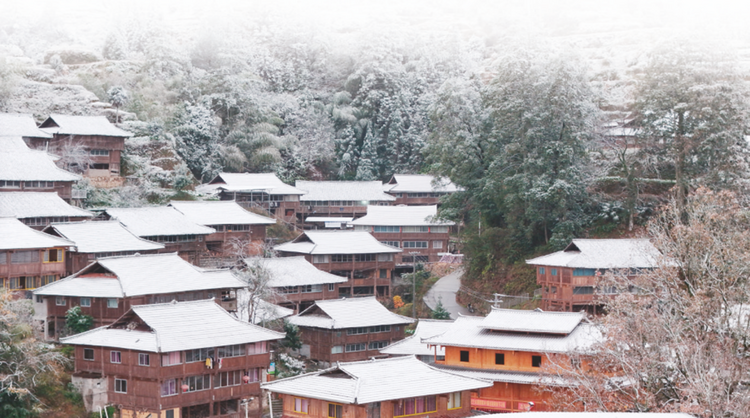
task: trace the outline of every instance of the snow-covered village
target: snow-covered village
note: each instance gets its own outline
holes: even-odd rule
[[[503,413],[526,418],[750,418],[750,85],[750,4],[735,1],[373,0],[165,0],[99,1],[7,0],[0,5],[0,418],[497,418]]]

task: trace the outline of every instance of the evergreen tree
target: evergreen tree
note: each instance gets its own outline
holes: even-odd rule
[[[66,321],[66,326],[68,327],[72,334],[76,334],[81,333],[87,331],[93,327],[94,323],[94,318],[91,316],[83,313],[80,306],[76,306],[69,309],[68,310],[65,317]]]
[[[444,307],[441,300],[439,300],[434,310],[432,311],[431,316],[434,319],[445,320],[450,319],[450,312],[447,311]]]

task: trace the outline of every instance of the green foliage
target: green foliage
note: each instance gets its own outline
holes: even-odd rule
[[[70,307],[66,313],[66,325],[70,330],[74,334],[76,334],[87,331],[92,328],[94,323],[94,319],[92,316],[84,314],[80,306]]]
[[[299,350],[302,346],[301,336],[299,329],[296,325],[289,322],[285,322],[283,329],[285,333],[285,337],[280,343],[281,346],[288,349]]]
[[[441,320],[450,319],[450,312],[447,311],[444,307],[441,300],[439,300],[435,308],[432,312],[431,317],[434,319],[439,319]]]

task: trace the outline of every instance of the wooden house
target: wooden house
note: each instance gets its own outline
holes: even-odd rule
[[[35,318],[42,323],[47,339],[57,339],[64,329],[66,312],[72,307],[80,306],[83,313],[93,317],[95,326],[110,324],[134,306],[139,305],[169,302],[173,300],[184,301],[207,299],[215,299],[217,304],[228,311],[237,311],[236,290],[246,286],[228,270],[207,270],[191,265],[175,254],[155,254],[100,258],[74,275],[35,290]]]
[[[436,361],[435,365],[465,376],[485,379],[494,382],[493,387],[482,389],[471,398],[471,408],[491,412],[516,412],[534,410],[549,411],[547,394],[534,390],[541,385],[552,385],[567,386],[565,382],[556,377],[543,374],[542,369],[550,360],[560,365],[570,364],[570,355],[574,353],[588,353],[595,344],[602,341],[603,336],[600,330],[586,321],[584,313],[572,313],[501,309],[494,308],[487,317],[460,316],[448,330],[441,334],[421,340],[431,346],[445,348],[445,359]]]
[[[670,413],[648,412],[536,412],[532,411],[523,413],[523,418],[695,418],[695,416],[684,413]],[[506,414],[487,414],[481,416],[484,418],[507,418]]]
[[[445,359],[445,351],[444,347],[432,347],[428,344],[423,342],[422,339],[429,338],[443,333],[448,330],[454,321],[452,320],[444,320],[426,319],[420,318],[412,335],[391,344],[380,350],[380,353],[393,357],[400,356],[414,356],[421,361],[428,363],[434,363],[436,360],[441,361]]]
[[[262,389],[279,395],[283,402],[282,416],[292,418],[390,418],[407,417],[426,418],[430,416],[455,418],[471,416],[470,397],[472,392],[490,386],[489,382],[479,379],[461,376],[432,367],[412,357],[397,358],[340,363],[328,369],[262,384]]]
[[[112,324],[63,339],[62,343],[75,346],[73,383],[81,389],[87,410],[94,411],[107,405],[118,405],[121,418],[170,417],[178,418],[209,417],[238,418],[248,416],[261,418],[260,384],[270,363],[269,343],[283,338],[284,334],[265,329],[236,319],[212,301],[194,301],[134,306]]]
[[[395,266],[394,255],[401,253],[400,249],[378,242],[371,234],[361,231],[306,231],[292,241],[279,245],[274,248],[282,257],[302,255],[318,269],[340,276],[348,277],[348,287],[339,286],[339,292],[341,296],[374,295],[382,297],[389,297],[391,293],[391,276]]]
[[[300,220],[304,220],[309,217],[342,218],[358,218],[364,216],[367,212],[368,206],[380,206],[389,205],[397,199],[383,192],[382,182],[376,181],[303,181],[299,180],[295,182],[295,187],[305,192],[300,198],[301,209],[300,214]],[[306,224],[306,229],[312,225]]]
[[[30,150],[20,137],[0,137],[0,192],[55,192],[65,201],[71,203],[77,201],[83,197],[74,193],[73,186],[82,177],[59,168],[53,161],[53,157],[43,151]]]
[[[232,200],[247,208],[254,207],[264,209],[278,218],[288,222],[295,223],[300,209],[300,197],[304,192],[290,185],[285,184],[273,173],[220,173],[206,185],[200,187],[199,190],[206,192],[216,192],[221,200]]]
[[[436,219],[437,213],[437,205],[427,206],[369,206],[366,216],[355,220],[349,223],[357,231],[363,231],[371,233],[377,240],[385,244],[402,249],[403,253],[396,256],[396,265],[412,265],[416,262],[436,262],[440,260],[441,254],[448,252],[450,227],[455,223],[448,221],[440,221]]]
[[[25,224],[37,230],[42,230],[51,223],[56,222],[85,221],[93,218],[93,214],[87,211],[68,204],[54,192],[0,192],[0,217],[15,217]]]
[[[148,240],[164,244],[165,248],[163,252],[176,252],[184,259],[194,264],[198,265],[201,256],[207,253],[206,239],[210,234],[215,234],[216,230],[196,223],[172,207],[145,207],[143,208],[115,208],[105,209],[104,218],[117,220],[131,232],[140,237]]]
[[[297,257],[265,258],[245,259],[246,264],[253,266],[260,266],[264,273],[268,275],[268,286],[273,289],[274,293],[272,302],[277,305],[291,309],[296,313],[300,312],[308,308],[317,300],[339,299],[339,286],[346,286],[347,277],[338,276],[318,269],[302,256]]]
[[[30,298],[30,291],[41,286],[58,280],[65,274],[65,259],[68,249],[73,246],[72,242],[58,237],[54,237],[33,229],[14,218],[0,218],[0,286]]]
[[[383,184],[383,190],[387,193],[395,197],[394,205],[407,205],[411,206],[426,205],[439,205],[440,199],[444,196],[461,190],[447,179],[443,178],[438,179],[430,175],[394,174],[388,183]]]
[[[73,146],[81,146],[88,155],[88,159],[91,161],[87,167],[62,167],[64,168],[81,170],[86,177],[107,177],[120,175],[121,161],[121,154],[124,149],[124,140],[133,135],[121,129],[110,123],[105,116],[87,116],[52,114],[43,122],[39,126],[40,130],[52,135],[51,139],[33,138],[28,142],[32,148],[48,150],[58,155],[64,155],[66,148]]]
[[[660,252],[646,239],[574,239],[564,250],[525,261],[536,268],[537,284],[542,287],[542,309],[553,311],[578,311],[583,309],[596,313],[597,309],[602,303],[601,298],[613,294],[613,289],[602,288],[598,286],[600,277],[608,270],[632,276],[642,271],[655,268],[662,257]]]
[[[319,301],[300,313],[286,319],[300,328],[303,346],[299,353],[314,360],[330,363],[341,361],[352,361],[361,360],[380,355],[379,350],[396,341],[404,339],[406,326],[414,322],[414,319],[392,313],[373,297],[356,298]]]
[[[220,254],[253,255],[261,254],[266,236],[266,226],[275,224],[277,220],[249,212],[233,201],[173,201],[169,205],[196,224],[212,228],[217,231],[205,237],[207,250]]]
[[[94,222],[76,222],[54,223],[46,227],[42,232],[67,239],[76,245],[69,250],[66,260],[66,276],[81,270],[97,259],[107,257],[140,254],[155,254],[164,250],[164,244],[149,241],[138,237],[128,230],[117,221],[98,221]]]

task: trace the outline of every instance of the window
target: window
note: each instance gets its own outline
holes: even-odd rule
[[[583,269],[579,268],[573,270],[573,276],[595,276],[596,274],[596,269]]]
[[[428,242],[426,241],[403,241],[403,248],[428,248]]]
[[[452,409],[456,409],[461,408],[461,392],[456,392],[448,394],[448,400],[447,409],[451,410]]]
[[[557,276],[557,269],[553,268],[552,267],[550,274],[553,276]]]
[[[16,264],[39,263],[39,251],[17,251],[11,253],[11,263]]]
[[[80,306],[83,307],[90,307],[91,305],[91,298],[85,297],[81,297],[80,300]]]
[[[354,335],[367,334],[368,332],[368,328],[366,327],[358,327],[356,328],[351,328],[347,329],[347,335]]]
[[[575,295],[590,295],[594,293],[594,287],[592,286],[577,286],[573,288],[573,292],[571,292]]]
[[[436,404],[436,396],[429,396],[405,399],[394,402],[393,417],[424,413],[433,412],[437,411]]]
[[[461,350],[460,353],[460,362],[469,362],[469,351],[467,350]]]
[[[540,356],[532,356],[532,367],[541,367],[542,361],[542,357]]]
[[[6,264],[7,262],[7,252],[0,252],[0,264]]]
[[[239,399],[232,399],[230,400],[214,402],[214,416],[224,415],[239,416],[234,414],[239,411]],[[201,416],[207,416],[206,414]]]
[[[162,366],[169,366],[179,364],[181,364],[181,358],[180,353],[178,350],[177,352],[173,352],[162,354],[162,358],[161,362]]]
[[[368,348],[370,350],[378,350],[383,348],[387,346],[388,345],[388,341],[375,341],[369,343]]]
[[[393,261],[393,254],[378,254],[377,257],[377,261],[380,262],[388,262]]]
[[[120,364],[122,359],[121,358],[121,352],[119,351],[110,351],[110,362]]]
[[[375,261],[376,259],[376,255],[374,254],[355,254],[354,257],[354,261],[359,262],[368,262]]]
[[[338,354],[343,353],[343,346],[339,345],[337,346],[333,346],[331,349],[331,354]]]
[[[328,255],[314,255],[313,258],[313,263],[328,263]]]
[[[432,241],[432,245],[433,249],[442,249],[443,247],[443,241]]]
[[[430,233],[448,233],[448,226],[431,226],[430,229]]]
[[[107,299],[107,308],[117,308],[118,306],[118,299],[114,298],[109,298],[111,299]]]
[[[379,269],[379,278],[382,279],[387,279],[388,277],[388,270],[386,269]]]
[[[298,289],[297,286],[286,286],[284,287],[280,287],[278,288],[278,292],[282,294],[294,294],[298,293]]]
[[[201,376],[191,376],[183,379],[182,381],[183,385],[187,385],[188,389],[184,392],[192,392],[210,389],[210,375],[203,375]]]
[[[56,306],[64,306],[66,305],[66,301],[65,297],[61,296],[56,296],[55,301]]]
[[[92,149],[89,153],[93,156],[108,156],[109,154],[109,150],[96,149]]]
[[[342,418],[343,412],[343,406],[338,404],[329,403],[328,406],[328,417],[331,418]]]
[[[403,232],[406,233],[428,233],[429,231],[429,227],[427,226],[407,226],[403,227]]]
[[[557,287],[555,286],[551,286],[550,291],[550,293],[555,294],[556,294],[557,290]]]
[[[174,418],[174,410],[167,410],[165,416],[165,418]]]
[[[335,254],[331,256],[332,263],[333,262],[351,262],[352,260],[352,255],[350,254]]]
[[[127,393],[127,380],[115,378],[115,392],[118,393]]]
[[[366,344],[364,343],[355,343],[353,344],[347,344],[346,347],[346,352],[354,352],[365,351],[366,349]]]
[[[0,180],[0,187],[9,188],[20,188],[21,181],[10,181],[8,180],[4,181]]]
[[[138,358],[138,365],[141,366],[150,366],[150,355],[147,353],[139,353]]]
[[[255,343],[247,345],[247,353],[248,355],[253,354],[262,354],[267,352],[267,346],[265,341]]]
[[[161,388],[160,392],[162,397],[171,396],[177,394],[177,379],[170,379],[161,383]]]
[[[306,414],[308,413],[308,399],[298,398],[294,397],[294,412],[298,412]]]
[[[322,286],[323,285],[306,285],[304,286],[300,286],[301,292],[302,293],[316,293],[321,292],[323,291]]]
[[[185,362],[188,363],[194,362],[205,361],[209,357],[213,357],[214,353],[213,348],[206,348],[200,349],[189,350],[185,352]]]
[[[331,283],[329,283],[328,286],[328,291],[334,291],[335,289],[335,284]]]
[[[44,252],[44,262],[46,263],[50,263],[63,262],[63,250],[61,249],[49,249]]]
[[[86,360],[93,361],[94,359],[94,349],[84,348],[83,353],[83,359]]]
[[[546,274],[545,273],[545,268],[543,267],[541,267],[537,270],[539,270],[539,274],[542,275]]]
[[[222,347],[218,347],[218,358],[236,357],[245,355],[245,344],[239,344],[238,345],[234,345]]]
[[[398,241],[381,241],[383,244],[398,248],[400,248],[400,242]]]
[[[495,364],[498,365],[504,365],[505,363],[504,353],[495,353]]]
[[[43,286],[51,283],[55,281],[56,281],[57,277],[56,275],[45,275],[41,277],[42,280],[41,285]]]
[[[373,232],[390,233],[396,233],[400,232],[400,227],[398,226],[374,226],[373,228]]]
[[[242,382],[242,371],[238,370],[233,370],[235,371],[222,372],[215,375],[214,382],[214,388],[218,388],[223,387],[240,385]]]
[[[369,328],[369,332],[371,333],[390,332],[392,326],[388,325],[381,325],[379,326],[374,326]]]

